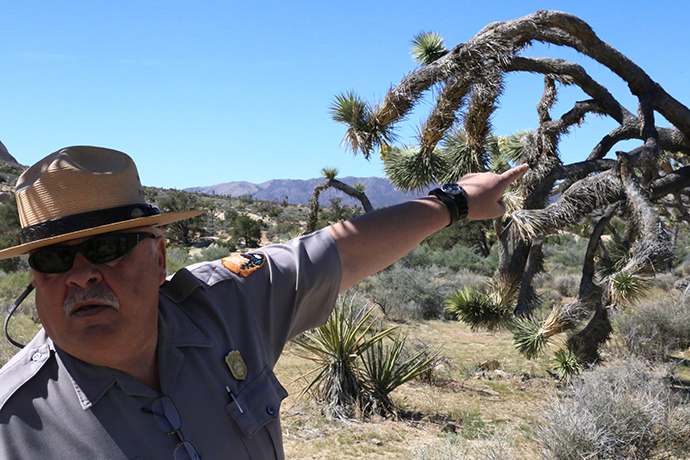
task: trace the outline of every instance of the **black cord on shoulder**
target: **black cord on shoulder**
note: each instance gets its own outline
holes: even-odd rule
[[[6,318],[4,324],[4,329],[6,337],[10,343],[19,348],[23,348],[26,346],[11,338],[8,331],[8,327],[10,320],[12,316],[20,305],[25,299],[33,290],[34,286],[32,281],[25,289],[17,298],[12,305]]]

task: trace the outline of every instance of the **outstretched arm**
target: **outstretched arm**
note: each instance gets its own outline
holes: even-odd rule
[[[341,292],[367,277],[385,268],[405,255],[428,236],[448,225],[450,217],[447,207],[437,197],[425,197],[419,199],[371,212],[349,221],[333,224],[327,228],[335,241],[341,258],[342,270]],[[520,165],[502,174],[486,173],[476,173],[463,176],[458,183],[462,186],[467,195],[468,207],[468,218],[475,220],[495,218],[504,214],[505,207],[502,201],[503,194],[508,185],[522,176],[528,169],[528,165]]]

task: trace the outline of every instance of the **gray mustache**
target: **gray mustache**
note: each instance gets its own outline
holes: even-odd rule
[[[68,317],[74,307],[74,306],[80,303],[89,301],[110,306],[116,309],[120,309],[119,300],[115,294],[107,287],[101,285],[96,287],[91,287],[84,289],[78,288],[68,292],[63,302],[63,310]]]

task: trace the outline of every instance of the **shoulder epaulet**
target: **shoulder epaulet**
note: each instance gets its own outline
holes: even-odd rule
[[[10,397],[27,382],[36,375],[51,357],[54,350],[52,342],[45,333],[44,329],[41,329],[34,339],[21,350],[7,363],[0,370],[0,411]]]

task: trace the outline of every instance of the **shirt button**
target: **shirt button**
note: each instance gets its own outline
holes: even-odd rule
[[[273,415],[275,414],[275,410],[274,406],[270,405],[266,407],[266,410],[269,415]]]
[[[31,359],[33,362],[37,362],[38,361],[42,358],[42,354],[40,352],[36,352],[32,355]]]

